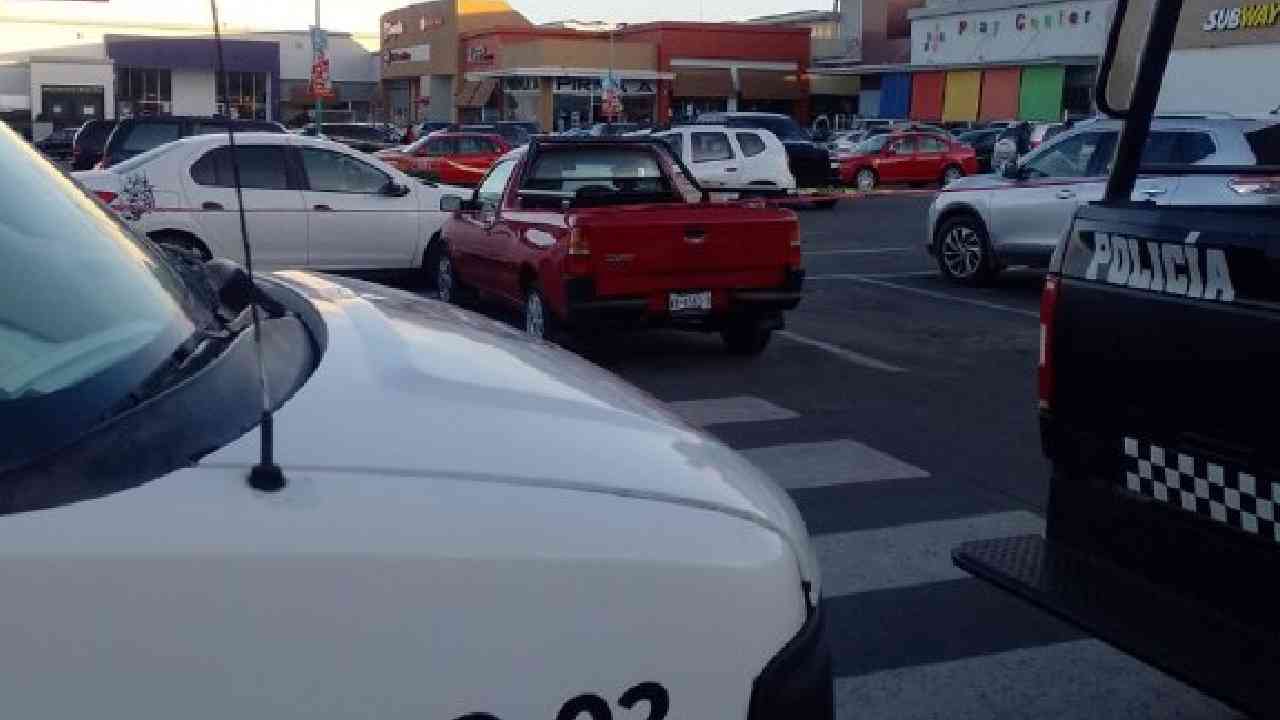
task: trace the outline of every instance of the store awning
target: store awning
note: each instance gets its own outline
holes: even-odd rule
[[[733,79],[729,68],[677,68],[673,84],[673,96],[685,98],[718,98],[729,97],[734,94]]]
[[[945,96],[941,120],[948,122],[975,121],[978,113],[981,82],[981,71],[975,70],[949,71],[946,76]]]
[[[455,103],[458,108],[473,108],[487,105],[497,85],[497,79],[486,79],[474,82],[465,82],[457,95]]]
[[[941,120],[944,93],[945,73],[941,72],[919,72],[912,75],[910,118],[914,120],[931,121],[937,121]]]
[[[979,114],[979,119],[985,121],[1014,119],[1018,116],[1021,68],[1012,67],[1008,68],[996,68],[984,70],[983,74]]]
[[[853,75],[833,75],[814,73],[810,73],[809,78],[810,95],[857,96],[861,89],[861,77]]]
[[[1033,66],[1022,68],[1018,118],[1023,120],[1054,121],[1061,119],[1065,70],[1063,66]]]
[[[798,100],[806,95],[798,71],[783,71],[738,69],[739,91],[742,99],[765,100]]]

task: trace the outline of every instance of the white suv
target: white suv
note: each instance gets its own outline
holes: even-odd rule
[[[682,159],[700,185],[708,189],[749,191],[760,194],[792,192],[797,188],[796,180],[789,168],[786,149],[773,133],[765,130],[711,125],[682,126],[652,136],[665,141],[676,155]]]
[[[1046,266],[1061,235],[1080,205],[1102,199],[1122,123],[1110,120],[1082,122],[1069,132],[1060,134],[998,174],[962,178],[949,184],[935,199],[928,212],[928,251],[936,256],[941,273],[953,281],[979,285],[1007,265]],[[1182,118],[1154,120],[1143,158],[1144,165],[1197,165],[1220,166],[1273,164],[1280,153],[1280,120]],[[1239,182],[1227,175],[1218,174],[1142,175],[1135,186],[1133,200],[1180,205],[1280,203],[1280,196],[1269,183]]]

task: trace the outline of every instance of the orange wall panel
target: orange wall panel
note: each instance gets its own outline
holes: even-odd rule
[[[912,85],[910,118],[914,120],[929,121],[941,121],[942,114],[945,82],[945,72],[917,72],[912,75]]]
[[[985,121],[996,120],[1009,120],[1018,118],[1021,68],[1010,67],[983,70],[981,95],[978,118]]]

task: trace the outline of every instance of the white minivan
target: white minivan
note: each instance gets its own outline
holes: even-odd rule
[[[696,125],[675,128],[652,136],[666,141],[676,155],[681,158],[699,183],[705,188],[719,190],[748,190],[762,194],[793,192],[797,186],[796,180],[790,170],[785,148],[775,135],[765,130],[708,125]]]

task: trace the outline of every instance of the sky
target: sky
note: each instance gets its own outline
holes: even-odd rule
[[[655,20],[739,20],[760,15],[808,9],[830,9],[830,3],[819,0],[510,0],[513,6],[536,23],[566,19],[635,22]],[[164,23],[198,24],[210,20],[209,0],[108,0],[101,2],[86,0],[0,0],[0,15],[84,20],[145,21]],[[314,16],[314,0],[219,0],[219,12],[224,23],[256,29],[302,29],[311,24]],[[376,33],[379,14],[407,4],[412,0],[321,0],[321,23],[331,30]]]

